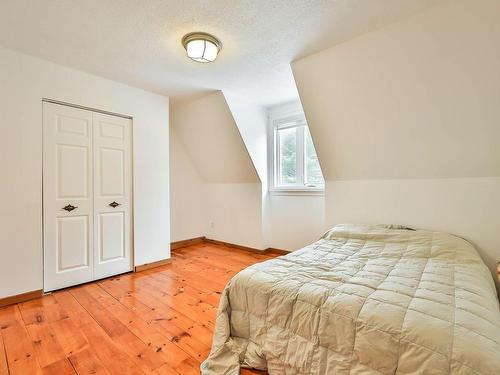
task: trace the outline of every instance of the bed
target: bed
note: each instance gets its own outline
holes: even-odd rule
[[[491,274],[472,245],[465,240],[450,234],[389,226],[371,226],[339,225],[330,230],[317,242],[293,253],[248,267],[235,276],[227,285],[221,297],[211,353],[201,367],[203,375],[237,375],[242,367],[266,370],[272,375],[368,374],[500,374],[500,315],[498,298]]]

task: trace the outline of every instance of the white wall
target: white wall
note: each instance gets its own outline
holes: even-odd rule
[[[209,225],[207,237],[213,239],[258,249],[264,249],[265,247],[262,229],[262,195],[260,183],[223,183],[219,184],[207,183],[208,199],[208,215]]]
[[[268,212],[269,218],[267,222],[268,228],[267,232],[268,238],[269,247],[292,251],[299,249],[319,239],[325,231],[325,197],[313,195],[281,195],[272,193],[268,197]]]
[[[241,136],[226,102],[222,92],[218,91],[206,96],[172,108],[172,122],[180,140],[202,176],[206,181],[215,183],[254,182],[260,182]]]
[[[323,195],[310,195],[298,194],[292,195],[284,193],[280,193],[272,192],[267,195],[265,216],[265,232],[269,247],[293,251],[301,248],[317,240],[325,231],[325,199]],[[273,144],[273,127],[272,123],[275,118],[281,118],[304,112],[300,100],[295,100],[271,107],[267,109],[268,123],[267,127],[268,139],[269,144]],[[271,163],[273,150],[270,148],[266,154],[269,160],[268,167],[270,172],[272,167]],[[268,178],[272,178],[271,172]]]
[[[184,217],[186,211],[192,213],[196,211],[192,204],[202,196],[205,204],[199,207],[199,219],[206,220],[204,225],[198,221],[190,222],[185,219],[182,226],[173,226],[172,238],[187,239],[189,234],[194,234],[189,238],[198,237],[201,229],[205,227],[205,237],[259,249],[265,248],[263,233],[262,216],[262,185],[242,136],[242,132],[237,124],[223,94],[220,91],[172,108],[172,128],[179,141],[179,145],[171,150],[177,154],[172,156],[174,161],[182,157],[183,152],[191,160],[202,182],[201,186],[191,175],[189,183],[184,172],[172,165],[172,192],[183,192],[172,197],[172,218]],[[258,119],[258,108],[254,110],[234,97],[235,105],[242,106]],[[251,121],[244,123],[242,129],[247,139],[252,133]],[[252,153],[261,145],[257,142],[251,145]]]
[[[250,157],[259,177],[261,190],[260,215],[261,217],[260,222],[261,228],[259,244],[257,248],[265,248],[269,247],[269,229],[267,223],[269,211],[267,196],[268,196],[268,162],[267,158],[268,142],[268,137],[267,133],[268,123],[267,112],[265,108],[254,104],[250,102],[241,96],[231,92],[224,91],[223,95],[232,114],[235,123],[238,128]]]
[[[269,247],[291,250],[300,248],[318,239],[324,231],[324,196],[289,196],[269,195],[266,181],[268,176],[267,143],[268,120],[267,111],[232,93],[224,93],[224,97],[217,93],[199,100],[184,104],[181,109],[173,108],[171,136],[171,194],[172,240],[181,240],[200,236],[263,250]],[[253,163],[263,183],[255,182],[248,183],[240,175],[232,171],[232,164],[227,164],[209,152],[200,152],[199,148],[207,149],[202,140],[210,142],[213,149],[238,149],[234,158],[246,157],[243,168],[247,162]],[[292,104],[274,108],[272,112],[289,111]],[[301,110],[300,103],[292,103],[293,110]],[[190,150],[195,150],[196,156],[191,159]],[[226,116],[229,108],[232,119]],[[197,138],[200,132],[207,136]],[[209,116],[213,121],[205,121]],[[225,133],[220,137],[214,134]],[[224,112],[215,114],[214,110]]]
[[[465,238],[477,246],[485,263],[491,268],[492,272],[496,275],[496,266],[500,260],[500,241],[498,233],[500,222],[500,177],[484,178],[420,179],[379,180],[337,181],[328,182],[326,191],[327,201],[327,215],[326,222],[329,227],[339,223],[364,223],[369,224],[386,223],[401,224],[413,227],[448,232]]]
[[[127,115],[133,116],[134,138],[134,256],[136,265],[169,258],[169,177],[168,173],[169,145],[169,119],[168,98],[153,94],[118,83],[4,49],[0,49],[0,119],[2,135],[0,139],[0,169],[1,173],[0,198],[0,298],[35,290],[42,289],[42,168],[41,160],[42,150],[42,98],[48,98]]]
[[[170,130],[170,182],[171,242],[199,237],[207,235],[208,227],[208,217],[207,188],[205,183],[177,136],[175,130],[171,125]]]
[[[484,260],[493,269],[500,256],[500,239],[497,234],[499,222],[500,154],[500,2],[492,0],[454,0],[435,6],[419,14],[293,63],[292,67],[306,115],[327,182],[326,197],[327,227],[340,222],[385,222],[448,231],[467,238],[477,245]]]

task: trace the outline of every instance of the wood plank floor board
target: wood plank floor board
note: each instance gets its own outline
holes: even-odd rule
[[[163,272],[152,275],[152,279],[158,279],[161,281],[171,279],[171,286],[176,289],[177,292],[184,291],[192,295],[199,295],[204,296],[214,302],[212,298],[217,298],[216,307],[218,306],[218,297],[226,285],[217,278],[220,276],[211,272],[207,271],[203,273],[195,273],[188,275],[182,273],[177,270],[170,270],[167,272]]]
[[[93,353],[111,374],[125,374],[132,375],[145,374],[133,361],[128,354],[121,350],[98,324],[88,324],[80,328],[92,348]]]
[[[40,298],[21,303],[19,305],[22,318],[26,325],[33,324],[41,324],[47,322],[53,322],[61,320],[68,317],[66,310],[59,304],[53,295],[48,295],[44,298]]]
[[[175,296],[166,292],[165,289],[160,289],[162,283],[148,278],[147,283],[140,279],[137,286],[146,292],[152,297],[160,300],[162,305],[166,305],[167,307],[176,311],[185,311],[189,308],[189,315],[193,320],[204,322],[207,326],[213,327],[215,323],[216,308],[210,305],[205,303],[194,297],[183,293]]]
[[[137,311],[139,315],[149,323],[160,326],[159,330],[168,337],[173,342],[197,359],[204,359],[208,353],[211,345],[211,339],[212,331],[204,325],[195,321],[164,303],[164,299],[150,293],[148,289],[136,288],[133,294],[128,290],[125,294],[119,291],[119,286],[115,284],[110,280],[102,283],[105,289],[125,306],[133,311]]]
[[[71,321],[78,328],[79,328],[88,324],[95,323],[95,321],[92,317],[74,297],[69,290],[64,290],[53,293],[54,298],[57,300],[58,304],[64,308],[67,311]]]
[[[0,313],[0,330],[3,340],[5,352],[10,373],[30,373],[32,368],[39,366],[35,356],[35,350],[32,341],[22,320],[18,305],[14,305],[2,309]]]
[[[57,338],[59,344],[63,350],[65,357],[69,357],[75,353],[77,353],[87,348],[89,345],[85,337],[79,330],[78,324],[74,322],[72,318],[67,318],[56,322],[50,323],[52,330]]]
[[[19,323],[22,322],[22,316],[19,309],[19,305],[17,303],[16,305],[12,305],[0,308],[0,329],[3,329],[7,327],[11,324],[17,322]]]
[[[25,325],[33,344],[38,362],[42,368],[64,359],[65,359],[65,354],[64,350],[60,344],[58,338],[49,323],[42,324],[33,324]]]
[[[0,375],[7,375],[9,374],[8,370],[8,366],[6,354],[2,336],[0,333]]]
[[[162,301],[175,309],[180,310],[180,306],[188,306],[191,308],[191,312],[196,314],[200,321],[206,320],[214,325],[217,307],[210,304],[203,300],[199,294],[199,292],[193,289],[180,291],[170,286],[166,287],[166,281],[172,279],[158,279],[153,275],[144,285],[146,289],[147,289],[159,296],[161,293]]]
[[[110,313],[129,329],[128,330],[132,333],[144,343],[150,352],[157,356],[162,358],[166,362],[158,366],[154,366],[153,370],[167,364],[174,369],[181,365],[185,366],[185,362],[190,359],[189,355],[170,341],[166,335],[162,334],[162,331],[149,324],[138,314],[128,309],[101,288],[94,284],[89,284],[85,288],[91,290],[90,292],[95,298],[106,306],[106,310]]]
[[[75,370],[72,365],[68,359],[69,358],[64,358],[60,360],[55,362],[43,368],[42,369],[42,373],[45,375],[73,375],[77,374]]]
[[[150,373],[155,369],[160,367],[166,364],[161,352],[157,352],[154,348],[142,341],[107,308],[102,304],[98,297],[93,295],[92,288],[92,284],[73,289],[72,294],[81,302],[84,307],[93,317],[111,339],[117,348],[129,356],[144,373]]]
[[[31,357],[15,362],[11,364],[9,362],[9,369],[10,375],[43,375],[42,369],[37,361],[35,357]]]
[[[172,251],[172,263],[136,273],[130,273],[55,292],[41,298],[0,309],[0,375],[34,374],[81,375],[137,375],[141,374],[170,375],[191,375],[200,374],[199,365],[209,354],[219,300],[226,283],[238,272],[252,264],[274,258],[273,254],[261,254],[211,243],[200,243]],[[247,375],[267,375],[267,372],[244,369],[241,373]]]
[[[68,358],[76,372],[80,375],[110,375],[110,373],[95,354],[89,349],[84,349],[68,357]]]
[[[258,262],[255,258],[252,262],[238,261],[236,258],[237,254],[234,254],[234,256],[230,256],[225,254],[221,255],[216,255],[211,251],[207,251],[204,253],[193,252],[189,254],[190,259],[203,263],[209,266],[216,267],[221,267],[222,264],[226,270],[237,272],[244,268],[250,264]],[[263,256],[263,261],[269,258]],[[212,248],[218,245],[210,245]]]

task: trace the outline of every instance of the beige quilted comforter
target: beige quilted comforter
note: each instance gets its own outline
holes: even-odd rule
[[[240,366],[267,369],[271,375],[330,374],[500,374],[500,316],[498,300],[491,274],[471,244],[460,238],[444,233],[346,225],[340,225],[327,232],[321,240],[291,254],[248,267],[230,280],[222,295],[211,354],[202,365],[203,375],[238,375]]]

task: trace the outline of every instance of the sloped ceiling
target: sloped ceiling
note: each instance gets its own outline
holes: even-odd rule
[[[203,179],[210,183],[245,183],[260,182],[247,150],[224,97],[221,92],[216,92],[180,106],[174,106],[171,110],[171,122],[180,140],[186,149]]]
[[[223,94],[245,144],[261,182],[267,187],[268,168],[267,157],[267,113],[264,107],[255,105],[244,98],[233,93],[225,91]]]
[[[429,9],[420,14],[292,63],[292,69],[326,180],[474,177],[500,176],[500,47],[500,2],[492,0],[477,2],[456,0]]]

